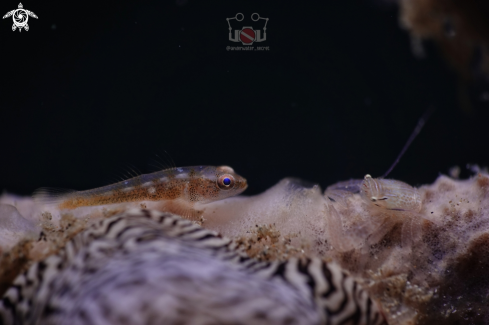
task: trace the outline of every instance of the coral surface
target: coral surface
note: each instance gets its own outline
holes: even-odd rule
[[[372,200],[361,193],[362,180],[353,180],[332,185],[323,193],[317,185],[309,185],[295,179],[285,179],[262,194],[249,197],[242,196],[230,198],[200,206],[204,211],[203,219],[199,223],[205,228],[216,231],[229,238],[252,258],[263,261],[288,261],[298,258],[317,258],[338,264],[367,291],[373,300],[380,304],[390,324],[489,324],[489,312],[487,297],[489,290],[489,278],[486,273],[489,266],[489,175],[481,171],[466,181],[441,175],[433,184],[413,189],[409,186],[383,182],[399,195],[417,195],[420,203],[413,208],[403,210],[406,200],[395,201],[401,208],[377,204],[381,197]],[[9,221],[2,224],[4,231],[27,234],[37,227],[42,228],[43,240],[20,236],[3,245],[2,270],[10,265],[11,273],[1,278],[3,286],[8,287],[14,276],[33,263],[55,252],[80,231],[97,220],[108,218],[132,206],[152,207],[150,201],[132,205],[113,205],[73,211],[69,214],[34,206],[31,200],[4,194],[0,199],[0,203],[15,207],[6,209],[2,217]],[[28,220],[11,222],[17,218]]]
[[[365,201],[357,190],[344,190],[345,182],[329,187],[324,197],[317,186],[304,187],[294,180],[286,179],[264,193],[254,197],[238,197],[212,204],[206,210],[204,226],[237,239],[250,252],[259,258],[272,259],[281,259],[302,254],[318,256],[338,262],[342,267],[363,280],[370,289],[370,294],[381,302],[391,324],[427,324],[435,322],[441,324],[489,324],[489,312],[487,297],[489,290],[489,278],[486,273],[489,266],[489,178],[487,174],[480,173],[468,180],[457,180],[441,175],[434,184],[423,186],[418,189],[422,204],[418,212],[387,210]],[[409,241],[403,242],[403,227],[408,221],[418,225],[408,227]],[[359,182],[351,181],[354,186]]]
[[[5,324],[27,323],[33,324],[208,324],[386,324],[383,314],[358,283],[335,264],[329,264],[317,259],[291,259],[285,262],[259,262],[238,251],[232,241],[175,215],[142,209],[135,209],[98,222],[76,236],[55,254],[32,265],[25,274],[19,276],[0,302],[0,323]]]

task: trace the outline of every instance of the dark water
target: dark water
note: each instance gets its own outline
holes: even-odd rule
[[[379,6],[370,1],[277,2],[251,1],[189,1],[120,1],[51,3],[23,2],[24,8],[35,12],[39,19],[29,18],[30,31],[12,32],[11,18],[0,21],[1,74],[0,103],[0,188],[25,195],[42,186],[88,189],[114,182],[130,164],[145,173],[156,154],[166,149],[178,166],[199,165],[229,165],[249,180],[248,194],[259,193],[287,176],[303,178],[326,186],[336,181],[363,177],[367,172],[375,177],[382,175],[394,160],[422,114],[431,106],[438,108],[390,176],[414,185],[431,182],[454,165],[464,166],[468,163],[489,164],[486,127],[489,116],[488,102],[480,100],[481,94],[468,92],[472,97],[472,113],[461,106],[459,80],[433,44],[426,44],[427,58],[421,61],[412,55],[408,34],[399,28],[397,7]],[[244,46],[229,40],[227,19],[238,13],[243,13],[244,21],[230,20],[233,30],[249,26],[263,34],[264,20],[251,21],[253,12],[267,18],[267,40],[253,45],[269,48],[263,51],[227,51],[226,47]],[[2,15],[18,6],[16,2],[1,2]]]

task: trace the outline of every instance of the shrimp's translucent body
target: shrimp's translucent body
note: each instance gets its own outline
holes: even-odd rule
[[[374,243],[380,241],[384,235],[392,229],[397,224],[401,223],[401,245],[404,247],[412,246],[416,236],[420,231],[423,218],[419,213],[422,207],[422,201],[418,189],[398,180],[386,179],[375,179],[367,174],[360,186],[360,195],[364,201],[380,209],[379,213],[373,213],[381,218],[382,221],[379,227],[373,232],[368,241],[370,243]]]
[[[422,205],[422,200],[417,189],[401,181],[389,179],[374,179],[367,173],[360,187],[360,194],[365,201],[381,208],[389,210],[405,211],[420,212]]]
[[[325,195],[341,211],[348,208],[349,204],[348,198],[355,194],[359,194],[362,200],[366,203],[365,207],[370,218],[364,220],[364,227],[357,221],[357,229],[371,229],[365,237],[365,243],[369,246],[378,243],[391,230],[397,225],[401,224],[401,235],[400,242],[402,247],[408,247],[412,245],[416,237],[420,232],[423,219],[420,213],[422,206],[422,200],[418,189],[398,180],[386,179],[380,178],[376,179],[367,174],[363,180],[352,180],[335,184],[331,186],[326,190]],[[347,245],[348,240],[335,239],[340,232],[342,237],[349,237],[348,233],[341,225],[345,223],[350,224],[349,220],[344,220],[341,213],[336,212],[334,206],[329,208],[330,212],[330,223],[335,230],[332,238],[337,247],[342,247],[346,250],[354,247]]]

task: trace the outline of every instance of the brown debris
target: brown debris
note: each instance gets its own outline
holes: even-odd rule
[[[55,253],[77,234],[86,228],[87,220],[79,219],[68,214],[62,215],[59,228],[51,222],[52,218],[49,213],[45,213],[41,224],[42,228],[41,237],[37,240],[23,240],[18,243],[9,251],[1,252],[0,259],[0,295],[2,295],[11,285],[15,278],[22,272],[28,269],[31,264],[35,262],[46,258]]]
[[[239,248],[243,249],[250,257],[263,261],[273,261],[277,260],[282,261],[292,257],[299,257],[304,256],[304,249],[296,247],[291,244],[291,239],[298,236],[291,234],[284,236],[283,237],[275,227],[275,225],[256,225],[256,228],[249,231],[247,235],[236,239],[235,242]]]
[[[472,100],[469,92],[471,87],[485,88],[489,82],[489,19],[489,2],[485,0],[460,0],[456,1],[442,0],[399,0],[400,8],[400,24],[411,33],[413,53],[419,57],[424,57],[424,51],[421,40],[433,40],[450,66],[457,71],[459,78],[458,93],[459,105],[467,112],[472,112]],[[488,93],[484,92],[481,96],[485,99]]]
[[[24,271],[29,267],[32,262],[29,255],[29,252],[32,248],[33,242],[29,240],[23,240],[14,246],[11,250],[6,252],[2,252],[0,258],[0,294],[2,297],[5,292],[11,285],[17,275]]]
[[[461,75],[466,80],[472,78],[471,69],[477,51],[481,51],[479,70],[489,75],[489,54],[486,47],[489,42],[489,2],[482,0],[449,1],[431,0],[400,0],[401,12],[401,24],[411,32],[413,36],[422,39],[432,39],[438,44],[448,61]]]

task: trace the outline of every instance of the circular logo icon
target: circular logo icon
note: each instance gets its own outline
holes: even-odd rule
[[[240,33],[240,39],[243,44],[250,44],[254,42],[256,37],[255,32],[253,29],[246,27],[248,28],[243,28]]]
[[[25,26],[28,20],[28,16],[26,11],[22,9],[17,9],[13,15],[13,20],[15,24],[17,27],[21,27]]]

